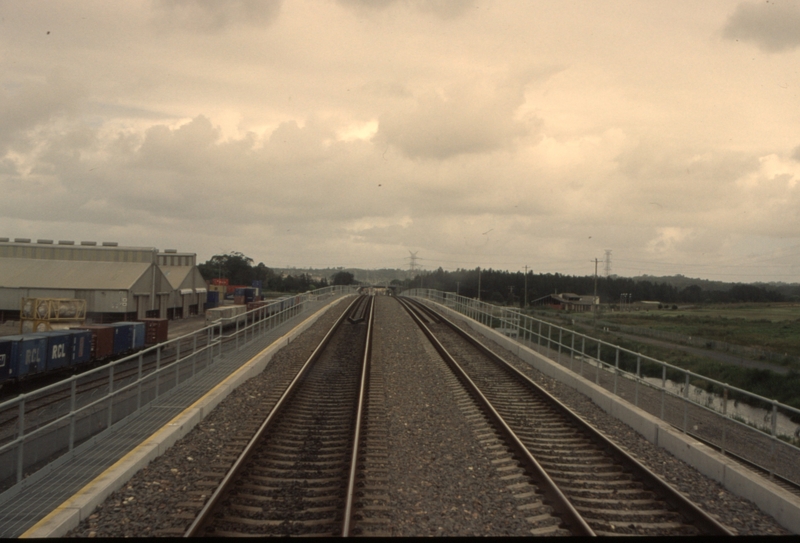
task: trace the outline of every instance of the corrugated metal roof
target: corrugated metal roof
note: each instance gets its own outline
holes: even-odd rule
[[[0,288],[38,288],[61,289],[110,290],[128,290],[148,271],[152,264],[141,262],[134,263],[46,260],[15,258],[0,258]]]
[[[158,266],[167,278],[172,288],[176,290],[180,288],[186,278],[194,268],[193,266]]]

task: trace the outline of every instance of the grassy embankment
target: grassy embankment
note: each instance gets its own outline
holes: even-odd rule
[[[588,333],[606,341],[724,383],[800,409],[800,365],[796,359],[800,354],[800,307],[795,304],[733,304],[729,305],[705,306],[675,310],[636,311],[620,313],[605,313],[599,318],[605,322],[646,327],[658,330],[767,350],[786,355],[779,363],[789,368],[789,374],[782,375],[766,370],[741,367],[694,355],[680,350],[654,346],[645,343],[621,339],[616,335],[599,332]],[[635,373],[635,356],[622,356],[619,367]],[[707,381],[696,379],[691,383],[710,392],[721,393],[720,389]],[[660,370],[643,363],[641,374],[660,377]],[[609,353],[601,352],[601,358],[608,363],[614,364],[614,353],[608,348]],[[570,315],[578,321],[587,324],[592,320],[586,315]],[[672,375],[673,380],[680,379],[680,375]]]

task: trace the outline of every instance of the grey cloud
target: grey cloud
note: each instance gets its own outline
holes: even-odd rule
[[[155,125],[147,130],[142,144],[137,154],[135,161],[138,165],[150,168],[185,168],[189,171],[195,171],[207,161],[207,150],[220,138],[220,130],[212,125],[209,119],[202,115],[174,130],[164,125]]]
[[[474,2],[471,0],[337,0],[339,4],[363,13],[377,12],[398,5],[406,5],[418,10],[423,13],[428,13],[445,20],[458,18],[474,7]]]
[[[530,132],[537,120],[519,121],[514,119],[515,110],[523,102],[522,85],[513,85],[484,93],[475,88],[454,88],[445,96],[430,92],[421,97],[408,107],[396,109],[380,117],[376,141],[394,145],[410,158],[444,159],[464,154],[479,154],[506,148],[517,138]]]
[[[760,49],[769,52],[777,52],[793,49],[800,46],[800,6],[797,2],[776,0],[771,2],[749,3],[743,3],[738,5],[735,11],[729,18],[723,30],[723,37],[732,40],[742,40],[755,42]]]
[[[193,31],[210,32],[216,32],[228,26],[237,25],[266,26],[270,24],[278,17],[283,0],[227,0],[223,2],[215,0],[157,0],[158,14],[164,23],[170,23]]]
[[[56,117],[75,111],[79,105],[82,87],[56,73],[52,73],[43,83],[26,82],[9,91],[0,89],[0,154],[4,151],[11,142],[15,140],[17,145],[23,144],[24,140],[19,140],[19,135],[38,126],[44,125]]]

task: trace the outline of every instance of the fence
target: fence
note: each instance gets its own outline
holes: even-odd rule
[[[404,296],[414,297],[440,304],[513,338],[519,343],[535,350],[659,418],[714,445],[723,453],[730,452],[746,459],[781,477],[800,483],[800,450],[797,446],[800,429],[794,421],[800,420],[800,410],[647,356],[555,324],[523,314],[517,310],[496,306],[447,292],[425,289],[415,289],[404,292]]]
[[[225,352],[238,351],[275,328],[305,311],[309,303],[352,291],[352,287],[333,286],[303,294],[284,298],[232,318],[217,321],[197,331],[151,347],[134,354],[7,401],[0,403],[0,491],[4,502],[70,458],[85,453],[99,439],[125,425],[128,420],[192,382],[215,364]]]

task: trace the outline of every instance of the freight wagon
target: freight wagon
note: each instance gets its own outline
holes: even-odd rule
[[[119,358],[140,350],[145,347],[147,325],[143,322],[121,322],[108,325],[85,325],[64,330],[0,337],[0,386],[22,380],[37,375],[78,368],[98,362],[103,362]],[[153,336],[159,339],[166,329],[162,324],[161,331]]]

